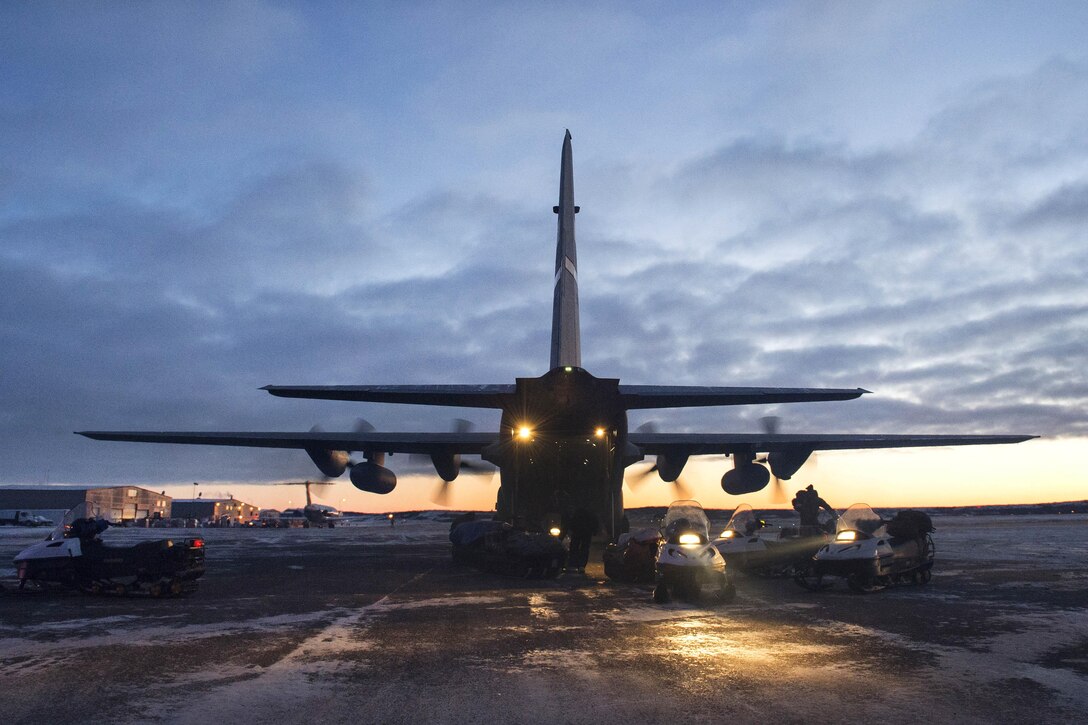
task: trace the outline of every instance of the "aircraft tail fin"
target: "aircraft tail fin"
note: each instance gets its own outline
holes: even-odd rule
[[[562,153],[559,204],[552,209],[558,215],[557,247],[554,282],[553,311],[550,367],[581,367],[578,291],[577,286],[577,262],[575,240],[575,214],[580,210],[574,203],[571,134],[567,129],[563,144]]]

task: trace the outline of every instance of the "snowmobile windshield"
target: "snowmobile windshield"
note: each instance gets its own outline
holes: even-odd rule
[[[671,540],[685,533],[698,535],[704,543],[709,540],[709,521],[701,505],[696,500],[680,500],[672,503],[667,511],[664,524],[665,537]]]
[[[876,535],[878,531],[883,528],[885,523],[881,518],[868,504],[859,503],[851,506],[840,517],[836,528],[837,532],[848,531],[857,531],[872,536]]]
[[[837,513],[828,511],[825,509],[821,509],[818,514],[818,524],[820,529],[826,532],[831,533],[836,531],[838,525],[839,517]]]
[[[740,535],[745,536],[749,535],[759,528],[759,520],[751,506],[745,503],[737,506],[725,528],[726,531],[731,530],[736,532]]]
[[[98,506],[89,502],[84,501],[66,512],[60,523],[50,534],[47,540],[59,540],[65,538],[67,533],[70,532],[73,523],[78,520],[95,519],[101,518],[101,512]]]

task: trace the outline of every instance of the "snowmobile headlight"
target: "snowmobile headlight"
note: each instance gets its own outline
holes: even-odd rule
[[[561,533],[561,529],[556,526],[552,526],[549,530],[549,534],[555,537],[559,537]]]
[[[682,546],[696,546],[701,544],[700,535],[693,533],[683,533],[678,538],[678,543]]]
[[[854,530],[845,530],[838,533],[834,539],[838,542],[847,542],[858,541],[871,538],[867,533]]]
[[[736,531],[731,529],[727,529],[722,532],[720,538],[728,539],[733,538],[737,535]]]

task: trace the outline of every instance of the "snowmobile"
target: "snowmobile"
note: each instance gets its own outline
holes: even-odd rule
[[[806,569],[813,556],[822,546],[830,541],[835,528],[835,516],[821,509],[819,530],[813,533],[794,526],[771,528],[758,516],[749,504],[739,504],[715,544],[730,567],[748,574],[771,577],[780,576],[794,576]]]
[[[34,544],[18,554],[14,560],[21,590],[29,581],[40,584],[55,583],[87,593],[142,594],[153,596],[174,596],[191,593],[197,586],[196,580],[205,573],[204,541],[197,537],[181,542],[162,540],[141,542],[126,546],[112,545],[102,542],[101,535],[112,524],[99,516],[96,508],[84,503],[67,513],[63,521],[44,541]]]
[[[654,602],[667,603],[673,594],[685,601],[699,601],[709,590],[718,601],[730,601],[735,597],[736,589],[724,559],[709,537],[709,521],[701,505],[692,499],[672,502],[667,512],[664,523],[663,540],[659,546],[656,562],[656,584],[653,594]]]
[[[656,575],[656,560],[660,544],[664,541],[660,531],[654,527],[621,534],[615,543],[611,543],[606,546],[603,556],[605,574],[611,579],[631,583],[654,583]]]
[[[562,570],[567,561],[568,545],[558,526],[550,526],[548,532],[537,532],[516,528],[509,523],[493,520],[457,519],[451,525],[450,538],[454,560],[491,573],[529,578],[556,578]]]
[[[835,539],[820,548],[807,569],[794,579],[798,584],[810,590],[818,590],[827,587],[824,578],[828,576],[843,577],[852,591],[863,593],[874,592],[893,584],[909,583],[924,584],[930,581],[935,549],[930,533],[935,530],[929,516],[923,512],[903,509],[892,520],[884,520],[867,505],[858,503],[852,506],[839,518]]]

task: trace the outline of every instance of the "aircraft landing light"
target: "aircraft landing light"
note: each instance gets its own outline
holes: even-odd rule
[[[603,438],[606,433],[605,429],[602,427],[597,427],[594,434],[598,438]]]
[[[527,426],[520,426],[517,431],[517,437],[523,440],[529,440],[532,436],[533,432],[531,428]]]

